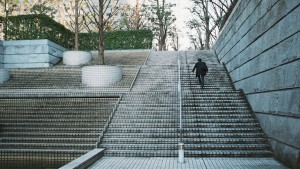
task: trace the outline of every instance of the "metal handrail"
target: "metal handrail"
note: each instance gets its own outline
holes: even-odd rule
[[[181,66],[180,62],[180,59],[179,52],[177,52],[178,60],[178,91],[179,107],[179,114],[180,122],[179,126],[180,130],[179,128],[180,132],[180,142],[182,142],[182,129],[183,131],[182,118],[183,115],[182,110],[182,100],[181,85],[181,75],[180,70],[181,72],[180,64]]]

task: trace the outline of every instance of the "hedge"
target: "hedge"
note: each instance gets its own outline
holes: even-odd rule
[[[69,49],[74,49],[74,33],[66,28],[61,24],[55,21],[51,18],[45,15],[37,14],[32,15],[27,15],[9,16],[8,19],[7,40],[44,39],[48,39],[65,47]],[[151,30],[131,30],[127,31],[111,31],[105,33],[105,49],[109,50],[126,49],[150,49],[152,45],[153,36]],[[97,50],[98,46],[98,33],[79,33],[79,50]],[[4,18],[0,18],[0,20],[4,21]]]
[[[71,31],[67,29],[61,24],[55,21],[51,18],[45,15],[19,15],[17,16],[9,16],[8,18],[7,31],[7,40],[21,40],[44,39],[48,39],[61,45],[69,49],[72,49],[74,45],[73,46],[74,40],[74,33]]]
[[[105,33],[105,45],[104,45],[106,50],[112,50],[131,49],[149,49],[152,47],[152,43],[153,37],[152,31],[148,30],[131,30],[127,31],[110,31]],[[79,36],[79,48],[82,50],[93,50],[97,49],[98,41],[98,33],[81,33]]]

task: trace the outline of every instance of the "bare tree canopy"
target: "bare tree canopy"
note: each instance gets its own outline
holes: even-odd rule
[[[171,8],[175,6],[175,4],[171,3],[167,3],[166,0],[148,0],[148,4],[144,6],[144,13],[143,15],[148,18],[149,25],[153,32],[155,37],[158,42],[158,48],[159,51],[166,50],[166,41],[168,34],[171,30],[171,27],[173,23],[174,23],[176,19]]]
[[[194,30],[194,34],[190,34],[190,38],[195,47],[195,49],[210,49],[212,45],[216,39],[219,31],[220,30],[223,17],[226,13],[234,0],[190,0],[193,2],[193,6],[188,10],[193,14],[193,19],[189,20],[187,24],[190,29]]]

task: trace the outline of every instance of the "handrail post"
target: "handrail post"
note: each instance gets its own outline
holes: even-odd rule
[[[182,122],[182,116],[183,118],[182,109],[182,101],[181,84],[181,78],[180,57],[179,52],[177,52],[178,60],[178,91],[179,107],[179,114],[180,122],[179,126],[180,130],[179,128],[180,136],[180,143],[178,143],[178,162],[180,163],[184,163],[184,146],[182,134],[183,127]]]

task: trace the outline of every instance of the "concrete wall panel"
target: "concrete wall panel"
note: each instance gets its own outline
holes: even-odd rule
[[[4,41],[3,45],[4,47],[4,67],[7,68],[23,68],[46,67],[50,67],[60,61],[63,55],[63,52],[67,50],[66,49],[48,40],[44,39],[45,40],[20,40],[8,41]]]
[[[224,63],[229,71],[231,77],[236,88],[240,88],[244,90],[249,102],[257,116],[263,128],[267,135],[274,150],[275,157],[288,166],[294,168],[300,169],[300,130],[300,74],[300,22],[298,22],[300,15],[300,1],[295,1],[273,0],[268,1],[258,0],[249,1],[239,1],[238,5],[235,9],[221,33],[214,47],[220,61]]]
[[[291,37],[287,39],[270,49],[265,52],[262,53],[251,60],[248,60],[243,66],[238,69],[233,70],[231,73],[234,82],[242,80],[245,78],[249,78],[250,76],[254,76],[259,73],[263,72],[270,69],[273,69],[283,64],[287,64],[289,62],[295,61],[299,59],[300,59],[300,49],[298,45],[299,45],[300,36],[300,32],[298,32],[298,33]],[[293,50],[285,50],[289,48],[293,48]],[[264,62],[264,64],[260,63]]]
[[[289,89],[291,90],[279,91],[271,92],[259,93],[251,94],[247,95],[248,100],[252,107],[254,111],[254,112],[273,113],[279,113],[288,116],[295,116],[295,118],[299,118],[300,114],[300,101],[299,103],[300,97],[300,90],[296,89]]]

